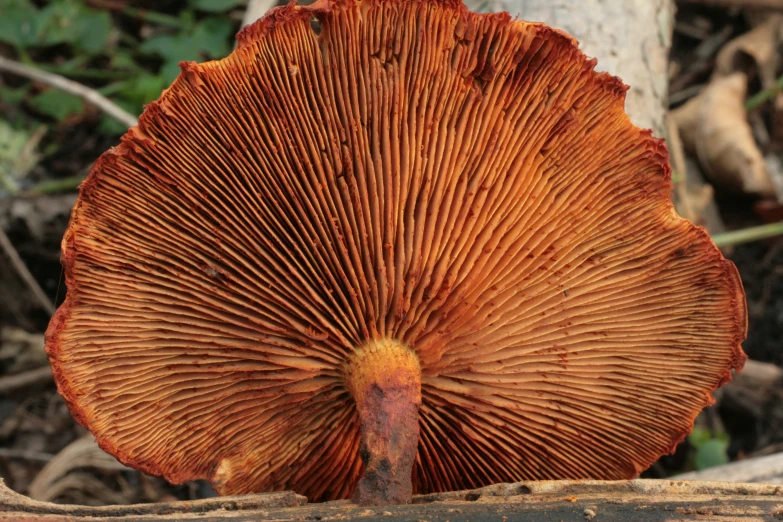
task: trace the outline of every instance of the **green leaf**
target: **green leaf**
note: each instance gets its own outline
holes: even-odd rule
[[[128,131],[128,127],[115,119],[103,113],[99,121],[98,131],[104,135],[119,136]],[[126,100],[118,99],[112,99],[119,106],[131,114],[141,114],[141,105],[137,105]]]
[[[195,25],[192,37],[193,42],[197,45],[198,49],[204,52],[211,58],[217,59],[226,56],[230,51],[229,41],[232,36],[233,30],[233,24],[225,18],[211,17],[204,19]]]
[[[711,430],[697,426],[694,427],[691,433],[688,437],[688,441],[693,448],[698,448],[711,439],[712,437]]]
[[[60,122],[72,115],[80,113],[84,111],[84,104],[81,98],[64,92],[57,89],[50,89],[28,100],[35,110]]]
[[[121,136],[129,129],[114,118],[113,118],[105,114],[102,114],[98,123],[98,133],[109,136]]]
[[[129,52],[117,49],[112,55],[109,62],[112,69],[130,70],[135,70],[139,68],[137,63]]]
[[[191,38],[187,36],[158,35],[151,38],[146,41],[139,46],[139,51],[146,54],[156,54],[164,58],[165,61],[196,60],[199,58],[198,50]]]
[[[4,85],[0,85],[0,105],[15,105],[22,101],[27,94],[28,90],[28,84],[18,88],[12,88]]]
[[[77,39],[74,43],[79,49],[89,54],[96,55],[105,52],[107,41],[112,30],[112,21],[108,12],[101,12],[85,9],[78,19],[74,29],[79,35]]]
[[[89,61],[89,57],[85,55],[81,54],[70,59],[60,62],[55,66],[47,64],[41,64],[40,67],[59,74],[66,74],[72,72],[81,70]],[[53,69],[46,69],[50,67]]]
[[[729,459],[727,454],[728,442],[717,439],[710,439],[699,447],[696,453],[694,464],[697,470],[702,470],[728,463]]]
[[[106,11],[96,11],[75,0],[55,0],[39,11],[29,0],[1,0],[0,5],[0,40],[19,47],[44,46],[63,44],[71,44],[89,54],[98,54],[104,51],[105,44],[112,29],[111,16]]]
[[[143,105],[151,102],[158,98],[163,90],[169,83],[160,75],[154,75],[147,73],[142,73],[126,83],[124,87],[118,93],[121,97],[129,102],[133,107],[128,111],[135,114],[139,114]]]
[[[232,36],[233,26],[229,20],[213,17],[209,17],[197,23],[194,27],[192,33],[183,32],[176,35],[160,35],[152,37],[139,46],[139,51],[148,54],[156,54],[162,57],[167,61],[185,61],[202,59],[201,52],[211,58],[221,58],[230,52],[229,40]]]
[[[139,47],[140,52],[150,54],[156,54],[164,58],[164,62],[160,70],[160,75],[164,80],[166,84],[170,84],[178,75],[180,71],[178,64],[181,61],[199,60],[199,55],[198,50],[189,37],[165,35],[161,35],[150,38]]]
[[[104,135],[111,136],[120,136],[129,130],[127,127],[113,118],[105,114],[102,114],[98,123],[98,132]]]
[[[228,11],[236,7],[246,4],[246,1],[240,0],[190,0],[189,3],[190,7],[207,12],[215,12],[215,13]]]
[[[89,8],[82,3],[74,0],[57,0],[46,6],[39,14],[39,22],[37,30],[37,37],[39,45],[54,45],[63,43],[72,44],[78,49],[88,54],[93,55],[104,52],[107,40],[112,29],[112,23],[110,15],[104,11],[97,11]]]
[[[215,17],[207,17],[193,26],[192,31],[184,30],[176,35],[158,35],[148,39],[138,48],[140,52],[147,54],[155,54],[163,58],[164,62],[159,73],[167,84],[172,82],[180,72],[178,65],[180,61],[202,61],[205,57],[214,59],[221,58],[228,54],[231,49],[229,43],[234,29],[232,23],[228,20]]]
[[[19,47],[28,47],[36,44],[39,21],[39,11],[27,0],[3,0],[0,4],[0,41]]]
[[[179,61],[168,61],[163,64],[160,70],[160,76],[164,79],[166,84],[169,85],[177,78],[181,71],[179,67]]]
[[[74,33],[73,27],[74,23],[79,15],[80,6],[71,1],[54,1],[41,10],[38,18],[39,22],[37,34],[37,40],[39,45],[55,45],[63,43],[70,43],[76,40],[79,35]]]

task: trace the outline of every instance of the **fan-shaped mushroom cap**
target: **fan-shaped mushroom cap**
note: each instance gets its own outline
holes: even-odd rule
[[[384,372],[356,371],[355,357],[389,344],[411,403],[418,408],[419,438],[412,474],[414,492],[453,490],[521,479],[633,477],[683,438],[715,389],[743,364],[746,309],[740,279],[703,230],[677,216],[669,200],[670,174],[664,143],[632,125],[622,110],[626,88],[617,78],[597,73],[570,37],[543,25],[512,20],[507,14],[479,16],[455,1],[375,0],[322,1],[311,7],[280,7],[240,34],[238,49],[226,59],[203,64],[183,63],[181,75],[113,149],[100,157],[83,187],[62,247],[69,296],[47,331],[47,345],[58,386],[76,418],[93,432],[102,447],[125,463],[176,482],[207,477],[223,493],[292,489],[317,500],[350,497],[363,471],[355,387]]]

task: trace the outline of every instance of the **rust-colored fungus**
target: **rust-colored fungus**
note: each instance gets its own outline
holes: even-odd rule
[[[227,59],[203,64],[183,63],[181,75],[112,150],[101,156],[84,184],[62,247],[69,296],[47,331],[47,347],[59,388],[77,419],[94,433],[100,445],[124,463],[177,482],[206,477],[223,493],[292,489],[313,499],[353,498],[363,503],[404,502],[414,493],[452,490],[521,479],[633,477],[682,439],[715,390],[743,365],[746,307],[739,276],[702,230],[677,216],[669,200],[670,174],[664,143],[632,125],[622,110],[626,87],[617,79],[597,72],[568,36],[543,25],[512,20],[507,14],[478,15],[453,0],[322,0],[312,7],[280,7],[239,35],[239,48]]]

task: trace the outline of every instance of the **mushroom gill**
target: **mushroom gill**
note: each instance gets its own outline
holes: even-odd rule
[[[47,330],[47,348],[58,386],[77,420],[93,432],[102,448],[127,464],[175,482],[206,477],[223,494],[291,489],[315,500],[353,497],[362,503],[406,502],[412,493],[438,492],[524,479],[632,478],[683,439],[714,390],[743,365],[746,307],[739,276],[702,229],[677,216],[669,200],[670,170],[663,142],[631,124],[623,110],[625,87],[619,79],[597,72],[569,36],[543,25],[513,20],[506,14],[478,15],[453,0],[322,0],[310,7],[282,6],[240,33],[238,50],[223,60],[203,64],[183,63],[181,75],[114,148],[101,156],[84,183],[62,246],[68,296]]]

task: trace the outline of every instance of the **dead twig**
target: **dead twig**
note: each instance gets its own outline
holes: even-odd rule
[[[0,248],[4,251],[19,274],[44,309],[52,316],[55,311],[55,305],[41,287],[33,276],[1,226],[0,229]],[[0,60],[4,59],[0,56]]]
[[[52,379],[52,374],[49,366],[44,366],[39,368],[25,372],[0,378],[0,395],[4,395],[16,390],[30,386],[50,382]]]
[[[16,449],[14,448],[0,448],[0,458],[9,459],[16,459],[37,462],[46,463],[52,460],[56,456],[52,454],[34,451]]]
[[[58,75],[37,69],[0,56],[0,71],[8,72],[47,84],[70,94],[78,96],[101,110],[121,123],[130,127],[135,126],[138,122],[137,118],[124,110],[113,102],[93,89]]]
[[[779,486],[760,484],[693,483],[665,480],[597,481],[531,481],[512,484],[499,484],[475,490],[416,496],[412,505],[384,506],[375,509],[338,502],[307,504],[306,498],[289,491],[214,498],[184,502],[105,506],[56,504],[29,499],[8,489],[0,478],[0,503],[4,520],[109,520],[119,522],[130,520],[190,520],[194,521],[273,520],[286,521],[316,519],[366,520],[401,519],[454,519],[454,512],[460,512],[465,520],[499,518],[499,509],[510,514],[505,518],[520,520],[559,519],[578,520],[586,505],[599,514],[594,520],[622,520],[639,519],[640,510],[649,520],[702,520],[740,521],[775,519],[780,510],[783,492]],[[484,502],[474,502],[479,497]]]
[[[94,485],[84,484],[84,480],[69,482],[68,477],[71,472],[83,468],[94,468],[109,471],[131,471],[100,448],[90,434],[74,441],[64,448],[49,462],[44,467],[29,486],[30,497],[36,500],[49,501],[54,499],[67,489],[95,489]],[[120,497],[118,503],[128,503],[128,499]],[[107,489],[106,493],[114,493]]]

